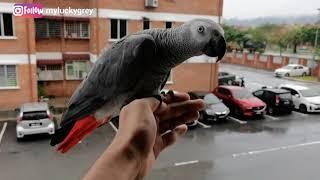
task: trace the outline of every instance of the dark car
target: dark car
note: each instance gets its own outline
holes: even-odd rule
[[[254,96],[252,94],[248,89],[242,87],[236,86],[218,86],[213,92],[217,97],[223,100],[224,104],[228,106],[230,110],[235,116],[240,117],[246,116],[247,117],[252,117],[256,115],[258,115],[263,116],[266,108],[266,104],[262,101]]]
[[[237,77],[236,75],[226,72],[219,72],[218,75],[218,84],[221,85],[229,85],[244,86],[244,78],[242,77]]]
[[[283,89],[267,88],[263,88],[263,89],[253,92],[253,95],[257,97],[263,101],[267,104],[267,108],[266,112],[269,114],[280,113],[291,113],[293,109],[293,103],[292,96],[289,91]]]
[[[207,121],[214,122],[223,120],[227,117],[230,112],[229,108],[222,103],[220,99],[219,99],[213,94],[209,92],[194,91],[187,94],[189,94],[191,99],[203,99],[206,103],[206,109],[200,112],[200,116],[199,120],[202,121]]]

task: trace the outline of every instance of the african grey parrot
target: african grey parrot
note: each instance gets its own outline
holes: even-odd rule
[[[221,60],[225,54],[226,48],[226,43],[224,37],[224,32],[220,25],[211,20],[205,19],[195,19],[185,23],[179,27],[168,29],[149,29],[126,36],[115,43],[102,54],[94,65],[87,77],[82,82],[72,96],[69,102],[67,110],[62,117],[61,128],[57,130],[50,143],[53,146],[60,143],[58,150],[64,153],[79,142],[86,135],[90,133],[98,127],[106,123],[113,117],[117,116],[124,105],[135,99],[160,95],[160,91],[166,82],[171,69],[180,64],[191,57],[205,54],[211,57],[217,57],[217,60]]]

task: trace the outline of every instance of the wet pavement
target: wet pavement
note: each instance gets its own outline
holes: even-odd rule
[[[284,179],[297,180],[305,179],[312,180],[319,180],[320,146],[320,114],[305,114],[294,112],[285,116],[267,116],[261,120],[241,121],[230,120],[216,124],[210,124],[208,129],[200,125],[196,128],[188,131],[185,137],[180,138],[177,144],[162,153],[153,171],[146,179],[151,180],[184,180],[188,179],[201,180],[265,180],[280,180]],[[80,178],[110,143],[115,134],[115,130],[109,125],[100,128],[80,143],[66,155],[57,154],[49,145],[49,136],[37,136],[18,143],[15,138],[15,123],[8,123],[0,143],[0,179],[7,180],[31,179],[36,180],[49,179],[47,180],[64,179],[71,180]],[[275,86],[289,81],[281,79],[274,78],[270,72],[222,64],[220,69],[244,76],[248,86],[253,86],[264,83]],[[320,85],[306,84],[315,88],[320,88]],[[0,133],[5,123],[0,121]],[[296,84],[303,84],[299,82],[289,82]]]

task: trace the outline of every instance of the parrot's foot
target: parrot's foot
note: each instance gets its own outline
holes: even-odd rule
[[[157,94],[149,96],[138,97],[132,98],[127,100],[125,104],[121,107],[121,109],[125,106],[132,102],[133,101],[137,99],[149,98],[151,97],[156,99],[159,100],[160,103],[159,104],[161,105],[165,97],[161,95]]]
[[[172,97],[174,97],[174,91],[172,90],[170,90],[166,93]]]
[[[163,100],[163,96],[162,96],[158,94],[157,95],[153,95],[150,97],[153,97],[160,101],[160,104],[162,104]]]

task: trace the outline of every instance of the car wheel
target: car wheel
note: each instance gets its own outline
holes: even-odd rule
[[[267,108],[267,113],[270,114],[274,114],[274,108],[269,106]]]
[[[307,113],[307,109],[306,105],[303,104],[299,106],[299,108],[300,112],[305,113]]]
[[[287,73],[286,72],[285,77],[289,77],[290,75],[291,74]]]
[[[204,112],[200,112],[199,121],[206,121],[207,119],[207,117],[205,113]]]
[[[16,137],[17,142],[21,142],[23,139],[24,138],[20,138]]]
[[[307,74],[305,71],[302,75],[302,76],[306,76]]]
[[[235,108],[234,113],[235,116],[239,118],[242,117],[242,113],[240,109],[239,108]]]

